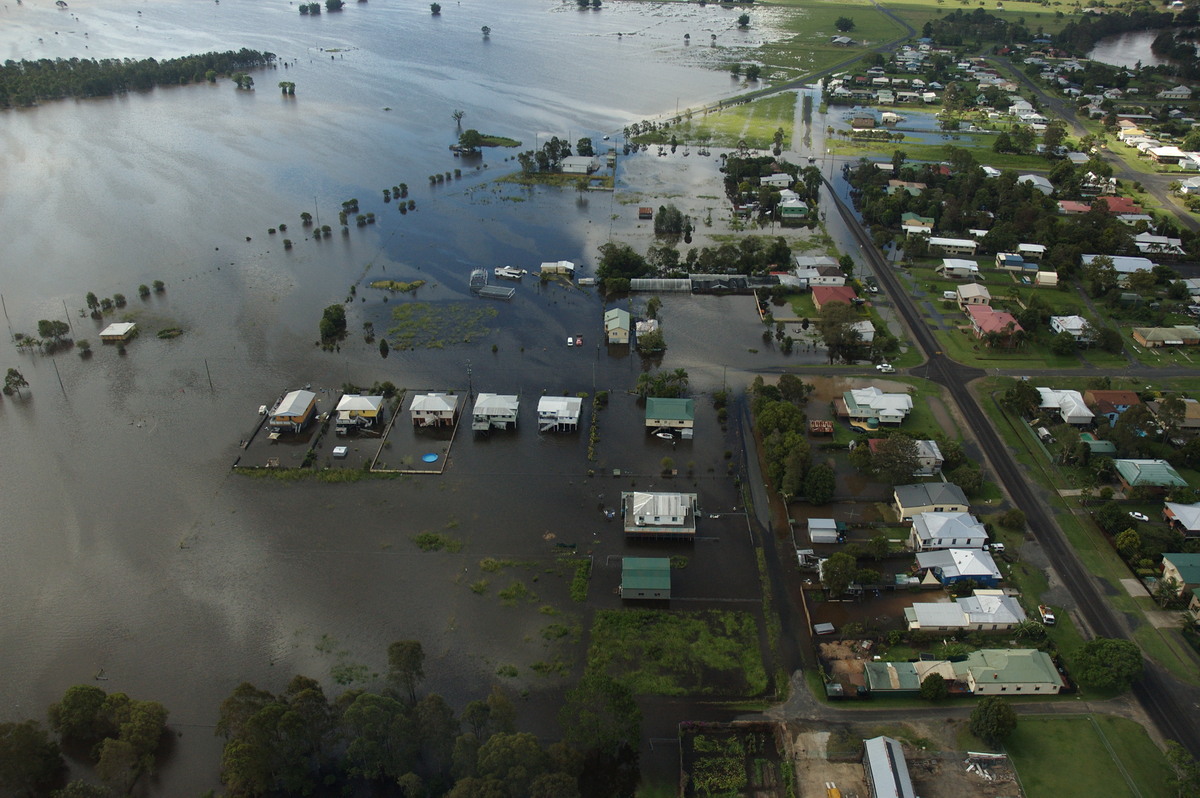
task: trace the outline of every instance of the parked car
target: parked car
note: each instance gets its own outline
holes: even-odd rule
[[[992,552],[999,553],[1003,553],[1005,550],[1005,544],[996,542],[998,543],[992,543],[987,546],[987,549]]]
[[[876,365],[877,370],[882,373],[895,373],[895,367],[888,363],[881,363]]]
[[[1128,516],[1138,521],[1146,522],[1150,520],[1148,516],[1139,512],[1129,511]]]
[[[574,337],[568,336],[567,339],[567,346],[569,347],[574,346]]]

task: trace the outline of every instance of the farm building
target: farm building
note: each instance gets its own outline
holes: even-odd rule
[[[620,597],[624,599],[668,600],[671,596],[671,587],[670,558],[623,557],[622,562],[622,575],[620,587]]]
[[[105,327],[100,333],[100,339],[104,342],[120,342],[127,341],[136,332],[136,324],[132,322],[115,322]]]

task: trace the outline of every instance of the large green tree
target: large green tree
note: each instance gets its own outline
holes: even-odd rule
[[[969,723],[970,732],[990,745],[998,745],[1008,738],[1016,728],[1017,716],[1011,705],[999,696],[986,696],[980,700],[971,713]]]
[[[810,468],[804,479],[804,495],[808,502],[814,505],[823,505],[832,500],[835,489],[835,473],[829,465],[822,463],[818,463]]]
[[[867,349],[858,330],[853,327],[854,323],[861,320],[858,311],[850,305],[842,302],[831,302],[822,306],[816,326],[826,346],[829,363],[832,364],[839,361],[849,363],[865,357]]]
[[[821,564],[821,580],[832,598],[842,595],[853,582],[857,571],[857,563],[853,556],[845,552],[836,552]]]
[[[27,720],[19,723],[0,723],[0,794],[18,797],[44,795],[49,785],[58,778],[65,766],[58,746],[36,721]]]
[[[568,691],[559,718],[564,731],[564,741],[582,751],[595,750],[606,755],[617,756],[623,747],[637,751],[640,745],[642,714],[633,694],[629,688],[597,669],[589,669],[574,688]]]
[[[917,441],[905,434],[895,434],[881,440],[877,443],[871,458],[871,465],[873,472],[886,482],[897,484],[909,482],[919,465]]]
[[[416,703],[416,688],[424,678],[424,654],[421,642],[414,640],[400,640],[392,643],[388,649],[388,678],[391,683],[403,691],[411,703]]]
[[[1143,674],[1143,659],[1140,649],[1133,643],[1127,640],[1104,638],[1096,638],[1084,644],[1076,655],[1073,674],[1078,681],[1097,688],[1125,690]]]

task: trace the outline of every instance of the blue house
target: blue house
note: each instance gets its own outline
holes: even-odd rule
[[[920,569],[928,569],[944,587],[968,579],[972,580],[980,587],[993,587],[1002,579],[1001,574],[990,553],[976,549],[947,549],[917,553],[917,563]]]

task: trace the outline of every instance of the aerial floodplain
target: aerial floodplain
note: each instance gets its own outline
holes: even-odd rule
[[[1071,764],[1146,797],[1191,774],[1185,720],[1145,695],[1151,684],[1182,708],[1199,638],[1188,624],[1200,469],[1190,383],[1200,293],[1184,275],[1197,240],[1168,224],[1167,174],[1113,172],[1101,135],[1073,127],[1022,80],[1052,71],[1017,56],[1072,24],[1080,12],[1018,1],[996,10],[926,2],[532,0],[443,2],[15,0],[0,8],[0,304],[8,334],[0,343],[3,531],[0,535],[0,796],[344,795],[562,798],[844,795],[1073,795],[1059,769]],[[1076,734],[1073,763],[1037,751]]]

